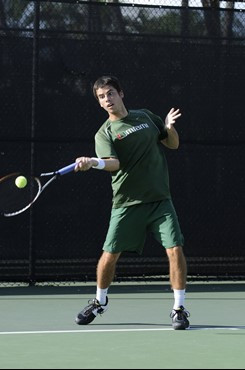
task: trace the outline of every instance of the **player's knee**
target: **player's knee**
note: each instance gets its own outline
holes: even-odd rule
[[[174,247],[166,249],[166,252],[168,257],[170,261],[175,260],[183,259],[184,257],[183,250],[181,246],[174,246]]]
[[[101,260],[103,260],[104,264],[111,265],[116,264],[120,256],[120,253],[113,254],[108,252],[106,252],[104,251],[101,257]]]

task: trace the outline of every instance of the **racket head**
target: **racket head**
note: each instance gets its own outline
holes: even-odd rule
[[[41,182],[37,177],[24,175],[18,172],[15,172],[0,178],[0,214],[5,217],[10,217],[18,215],[22,213],[31,207],[31,206],[37,199],[41,193],[42,189]],[[27,180],[27,185],[22,188],[18,188],[15,183],[15,181],[18,176],[25,176]]]

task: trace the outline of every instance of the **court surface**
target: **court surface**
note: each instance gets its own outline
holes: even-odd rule
[[[7,369],[123,369],[206,369],[245,369],[245,282],[189,283],[186,296],[186,308],[190,313],[191,329],[183,331],[173,331],[169,315],[173,304],[173,295],[167,282],[145,283],[114,283],[109,290],[109,310],[102,316],[97,317],[94,322],[87,326],[78,326],[75,322],[75,316],[87,303],[88,299],[95,297],[95,283],[75,284],[68,286],[0,287],[1,324],[0,329],[0,369]]]

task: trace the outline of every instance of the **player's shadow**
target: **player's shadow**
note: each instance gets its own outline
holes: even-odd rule
[[[211,329],[216,330],[220,329],[235,330],[244,330],[245,328],[245,326],[240,326],[222,325],[191,325],[189,329],[188,330],[207,330]]]
[[[108,326],[136,326],[158,327],[161,328],[170,328],[173,326],[170,324],[163,324],[139,322],[131,322],[123,323],[115,322],[113,323],[101,323],[97,324],[97,323],[90,324],[90,328],[92,325],[93,327]],[[230,330],[245,330],[245,326],[217,325],[191,325],[189,329],[186,330],[219,330],[217,329],[225,330],[223,329]]]
[[[115,322],[113,323],[98,323],[100,324],[94,323],[95,324],[90,324],[90,326],[146,326],[159,327],[161,328],[166,327],[170,327],[173,325],[169,324],[165,324],[149,323],[140,322],[142,323],[137,322],[133,322],[123,323]]]

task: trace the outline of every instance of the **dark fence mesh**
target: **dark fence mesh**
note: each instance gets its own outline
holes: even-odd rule
[[[245,123],[244,104],[245,67],[245,9],[243,1],[224,2],[212,1],[168,1],[168,5],[155,1],[139,4],[135,1],[116,2],[0,0],[0,175],[19,170],[24,171],[33,170],[37,173],[55,170],[74,161],[77,156],[94,154],[94,134],[106,118],[90,92],[92,84],[101,74],[114,73],[123,83],[126,107],[131,108],[147,108],[164,117],[171,107],[180,107],[182,116],[177,125],[182,145],[178,151],[166,151],[169,164],[171,190],[185,238],[185,253],[187,257],[189,277],[193,279],[231,278],[240,279],[245,277],[244,220],[245,208],[244,187]],[[45,192],[32,210],[15,218],[0,220],[0,249],[1,281],[24,281],[29,282],[52,281],[86,281],[95,279],[95,270],[109,222],[111,199],[110,176],[102,171],[91,171],[65,177]],[[149,234],[142,257],[125,253],[118,262],[116,280],[168,278],[168,264],[162,249]]]

